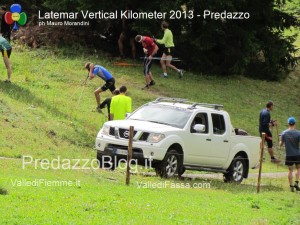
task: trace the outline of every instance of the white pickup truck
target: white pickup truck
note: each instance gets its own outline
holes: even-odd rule
[[[260,145],[260,138],[246,135],[239,135],[236,129],[233,128],[228,113],[222,109],[222,105],[199,103],[192,103],[185,99],[169,98],[159,98],[154,101],[146,104],[136,110],[124,120],[120,121],[107,121],[99,132],[96,139],[97,158],[100,162],[100,166],[111,165],[113,169],[118,165],[118,161],[127,157],[128,148],[129,130],[130,125],[134,127],[133,140],[133,157],[139,164],[144,165],[150,161],[156,172],[160,176],[168,178],[176,175],[180,176],[184,173],[186,169],[193,170],[219,172],[224,173],[224,182],[235,182],[240,183],[243,179],[248,177],[249,168],[254,168],[258,165]]]

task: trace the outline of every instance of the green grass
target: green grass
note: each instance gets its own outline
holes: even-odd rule
[[[256,189],[251,180],[241,185],[225,184],[218,180],[197,179],[192,181],[184,181],[172,180],[168,182],[185,185],[196,183],[209,183],[210,188],[177,188],[171,188],[171,184],[166,188],[139,188],[137,182],[149,182],[156,184],[167,181],[154,177],[132,176],[131,184],[128,188],[125,184],[124,172],[118,170],[114,172],[99,170],[77,171],[35,170],[31,168],[21,170],[21,161],[13,161],[1,161],[1,170],[9,175],[7,180],[2,179],[0,184],[9,190],[8,195],[1,196],[0,211],[2,216],[0,224],[94,224],[99,223],[122,224],[209,224],[296,224],[300,222],[299,212],[300,213],[298,197],[296,193],[287,192],[286,188],[280,185],[286,180],[276,179],[277,185],[271,184],[266,179],[260,195],[255,194]],[[39,179],[58,180],[80,180],[81,187],[13,187],[12,183],[16,179],[20,180],[25,178],[29,180]]]
[[[183,79],[179,80],[175,72],[171,72],[168,79],[160,78],[161,69],[155,65],[153,71],[157,85],[145,92],[140,89],[144,84],[141,67],[121,67],[113,66],[109,58],[96,55],[84,54],[75,58],[72,52],[61,50],[29,50],[17,45],[11,57],[13,67],[12,84],[0,83],[0,157],[10,157],[15,158],[10,160],[0,159],[0,224],[94,224],[98,223],[125,224],[256,224],[300,224],[299,193],[289,193],[287,178],[262,179],[261,194],[256,195],[255,179],[248,179],[240,185],[224,184],[221,180],[209,179],[202,179],[179,181],[170,179],[171,183],[177,182],[184,184],[209,183],[211,188],[138,188],[137,182],[150,182],[156,184],[167,181],[156,177],[132,176],[130,187],[125,186],[125,172],[118,169],[114,172],[99,170],[45,170],[31,166],[22,169],[22,156],[30,155],[37,159],[55,159],[59,156],[63,159],[94,159],[96,154],[94,147],[95,136],[105,121],[105,116],[94,111],[96,104],[93,93],[96,88],[103,84],[99,79],[90,80],[84,88],[81,84],[87,74],[83,67],[85,61],[91,61],[101,64],[109,69],[115,77],[117,86],[126,85],[132,98],[134,109],[160,96],[186,98],[192,101],[223,104],[231,116],[233,126],[242,128],[254,135],[258,134],[258,115],[268,99],[274,100],[275,106],[271,116],[279,121],[279,131],[285,130],[287,117],[291,114],[300,120],[299,81],[299,69],[291,74],[289,78],[281,83],[253,80],[242,77],[209,77],[186,72]],[[80,187],[19,187],[12,184],[16,180],[24,179],[32,181],[36,179],[80,181]],[[263,172],[274,172],[287,171],[282,164],[278,166],[268,163],[269,158],[266,153],[266,161],[263,165]],[[104,92],[101,98],[109,97],[110,93]],[[275,153],[283,159],[283,153]],[[5,71],[4,66],[0,65],[1,70]],[[6,79],[3,74],[1,80]]]

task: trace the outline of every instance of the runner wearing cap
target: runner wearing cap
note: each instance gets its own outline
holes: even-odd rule
[[[289,117],[287,123],[288,121],[289,128],[282,133],[281,137],[280,146],[281,146],[285,145],[286,153],[286,158],[285,165],[287,165],[289,170],[288,177],[291,191],[294,192],[294,188],[298,191],[300,191],[299,185],[300,169],[300,147],[299,149],[300,141],[300,131],[296,130],[295,125],[296,127],[296,121],[294,117]],[[296,167],[296,177],[294,185],[293,183],[293,167],[294,163]]]

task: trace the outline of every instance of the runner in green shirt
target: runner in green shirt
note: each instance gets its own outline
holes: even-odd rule
[[[112,97],[112,98],[110,106],[110,116],[111,120],[124,120],[126,116],[126,112],[127,113],[131,112],[131,107],[132,103],[131,98],[125,95],[127,91],[127,90],[126,86],[121,86],[119,90],[120,92],[120,94]]]
[[[4,82],[10,83],[11,73],[11,66],[10,61],[9,59],[11,54],[12,48],[8,41],[4,38],[1,35],[0,37],[0,49],[2,53],[4,63],[6,67],[7,71],[7,75],[8,77],[6,81]]]
[[[163,51],[163,55],[162,55],[160,63],[163,70],[163,77],[167,78],[168,77],[167,72],[167,67],[169,67],[178,72],[179,78],[182,78],[183,74],[183,72],[182,70],[177,68],[173,65],[171,64],[172,58],[172,54],[174,50],[174,45],[175,47],[173,40],[173,35],[170,29],[168,29],[169,25],[168,22],[164,21],[163,21],[161,25],[162,30],[164,31],[164,35],[162,39],[155,39],[156,43],[165,45],[165,47]]]

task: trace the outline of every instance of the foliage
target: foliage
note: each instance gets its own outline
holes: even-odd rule
[[[43,2],[43,6],[52,10],[68,11],[85,9],[84,10],[96,11],[101,10],[108,11],[123,10],[127,4],[137,11],[155,11],[168,12],[171,10],[182,10],[183,5],[188,10],[194,10],[195,19],[182,19],[170,20],[170,28],[174,32],[177,55],[183,59],[187,68],[195,69],[203,73],[227,75],[234,74],[244,74],[254,78],[258,78],[268,80],[278,80],[287,76],[287,72],[291,70],[296,62],[295,55],[296,49],[293,45],[296,35],[285,37],[283,34],[285,30],[298,25],[295,15],[295,10],[300,8],[294,1],[276,0],[255,0],[251,1],[231,0],[222,1],[214,0],[208,2],[193,0],[156,0],[149,2],[143,2],[135,0],[122,1],[64,0],[48,0]],[[120,21],[108,20],[110,21],[101,20],[96,22],[94,20],[89,32],[101,32],[110,38],[108,51],[116,53],[116,43],[118,36],[121,31],[121,25]],[[248,12],[250,15],[250,19],[238,20],[217,20],[200,17],[196,17],[197,14],[203,15],[204,10],[209,10],[213,12]],[[146,35],[160,37],[163,35],[160,29],[160,21],[156,20],[136,20],[133,25],[139,33]],[[98,46],[95,41],[95,45],[100,48],[107,45],[99,44]]]
[[[190,57],[191,64],[198,65],[199,69],[207,73],[225,74],[247,74],[254,78],[262,78],[268,80],[276,80],[282,77],[281,71],[287,72],[295,63],[293,56],[296,50],[293,44],[295,37],[284,38],[283,35],[284,30],[296,24],[296,19],[292,16],[280,11],[274,8],[283,1],[275,2],[271,0],[258,1],[210,1],[209,3],[190,0],[187,4],[190,9],[201,12],[206,9],[213,11],[222,12],[225,10],[228,12],[249,12],[251,16],[249,20],[240,20],[230,21],[214,20],[208,21],[201,18],[194,20],[187,31],[186,38],[181,46],[183,46],[186,52]]]

